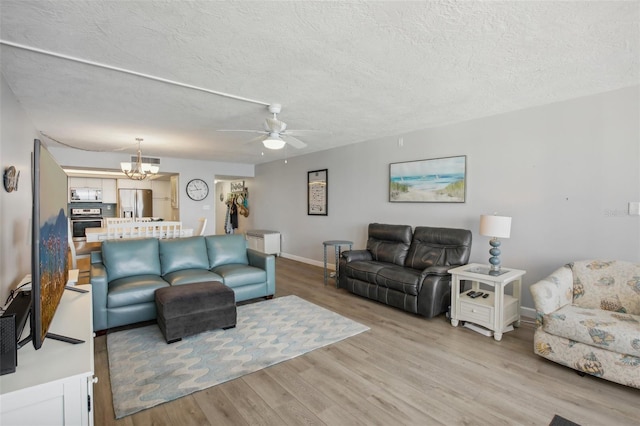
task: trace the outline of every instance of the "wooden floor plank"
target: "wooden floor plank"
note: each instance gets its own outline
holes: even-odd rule
[[[485,425],[548,425],[555,413],[582,425],[637,425],[640,418],[640,391],[592,377],[580,377],[572,370],[533,354],[533,325],[526,324],[504,335],[500,343],[462,327],[453,327],[443,316],[427,319],[336,289],[332,280],[325,287],[321,268],[282,258],[277,258],[277,297],[293,294],[368,326],[370,330],[340,342],[243,377],[116,421],[113,414],[105,336],[95,337],[95,367],[99,380],[94,389],[95,425],[255,425],[317,424],[334,425]]]
[[[193,393],[194,399],[199,406],[206,418],[208,422],[203,424],[217,425],[222,426],[248,426],[249,424],[241,415],[235,406],[233,401],[229,399],[223,391],[221,386],[215,386],[195,393]]]

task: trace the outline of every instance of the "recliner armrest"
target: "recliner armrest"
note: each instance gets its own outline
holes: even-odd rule
[[[347,262],[360,261],[369,261],[373,259],[371,252],[368,250],[348,250],[350,251],[345,251],[341,253],[341,257]]]
[[[448,271],[449,270],[457,266],[458,265],[451,266],[437,265],[435,266],[431,266],[423,270],[421,277],[423,279],[428,275],[446,276],[450,275]]]

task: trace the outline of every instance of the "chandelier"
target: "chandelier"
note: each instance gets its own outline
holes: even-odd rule
[[[157,174],[159,171],[159,166],[146,163],[142,163],[142,156],[140,146],[140,144],[143,139],[141,138],[135,138],[138,143],[137,158],[136,163],[126,162],[121,162],[121,169],[124,174],[130,179],[135,180],[144,180],[149,176]]]

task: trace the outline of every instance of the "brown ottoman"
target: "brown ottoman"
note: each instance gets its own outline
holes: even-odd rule
[[[157,322],[168,344],[181,340],[184,337],[219,328],[225,329],[235,327],[237,318],[234,291],[220,282],[207,282],[179,285],[161,288],[155,291],[155,299],[157,311]]]

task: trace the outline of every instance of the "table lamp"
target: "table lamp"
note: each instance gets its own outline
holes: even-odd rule
[[[492,215],[481,215],[480,222],[480,235],[491,237],[490,242],[491,249],[489,251],[492,257],[488,260],[491,264],[490,271],[496,273],[500,271],[501,267],[501,262],[499,257],[501,253],[499,247],[501,243],[498,238],[510,238],[511,217]]]

